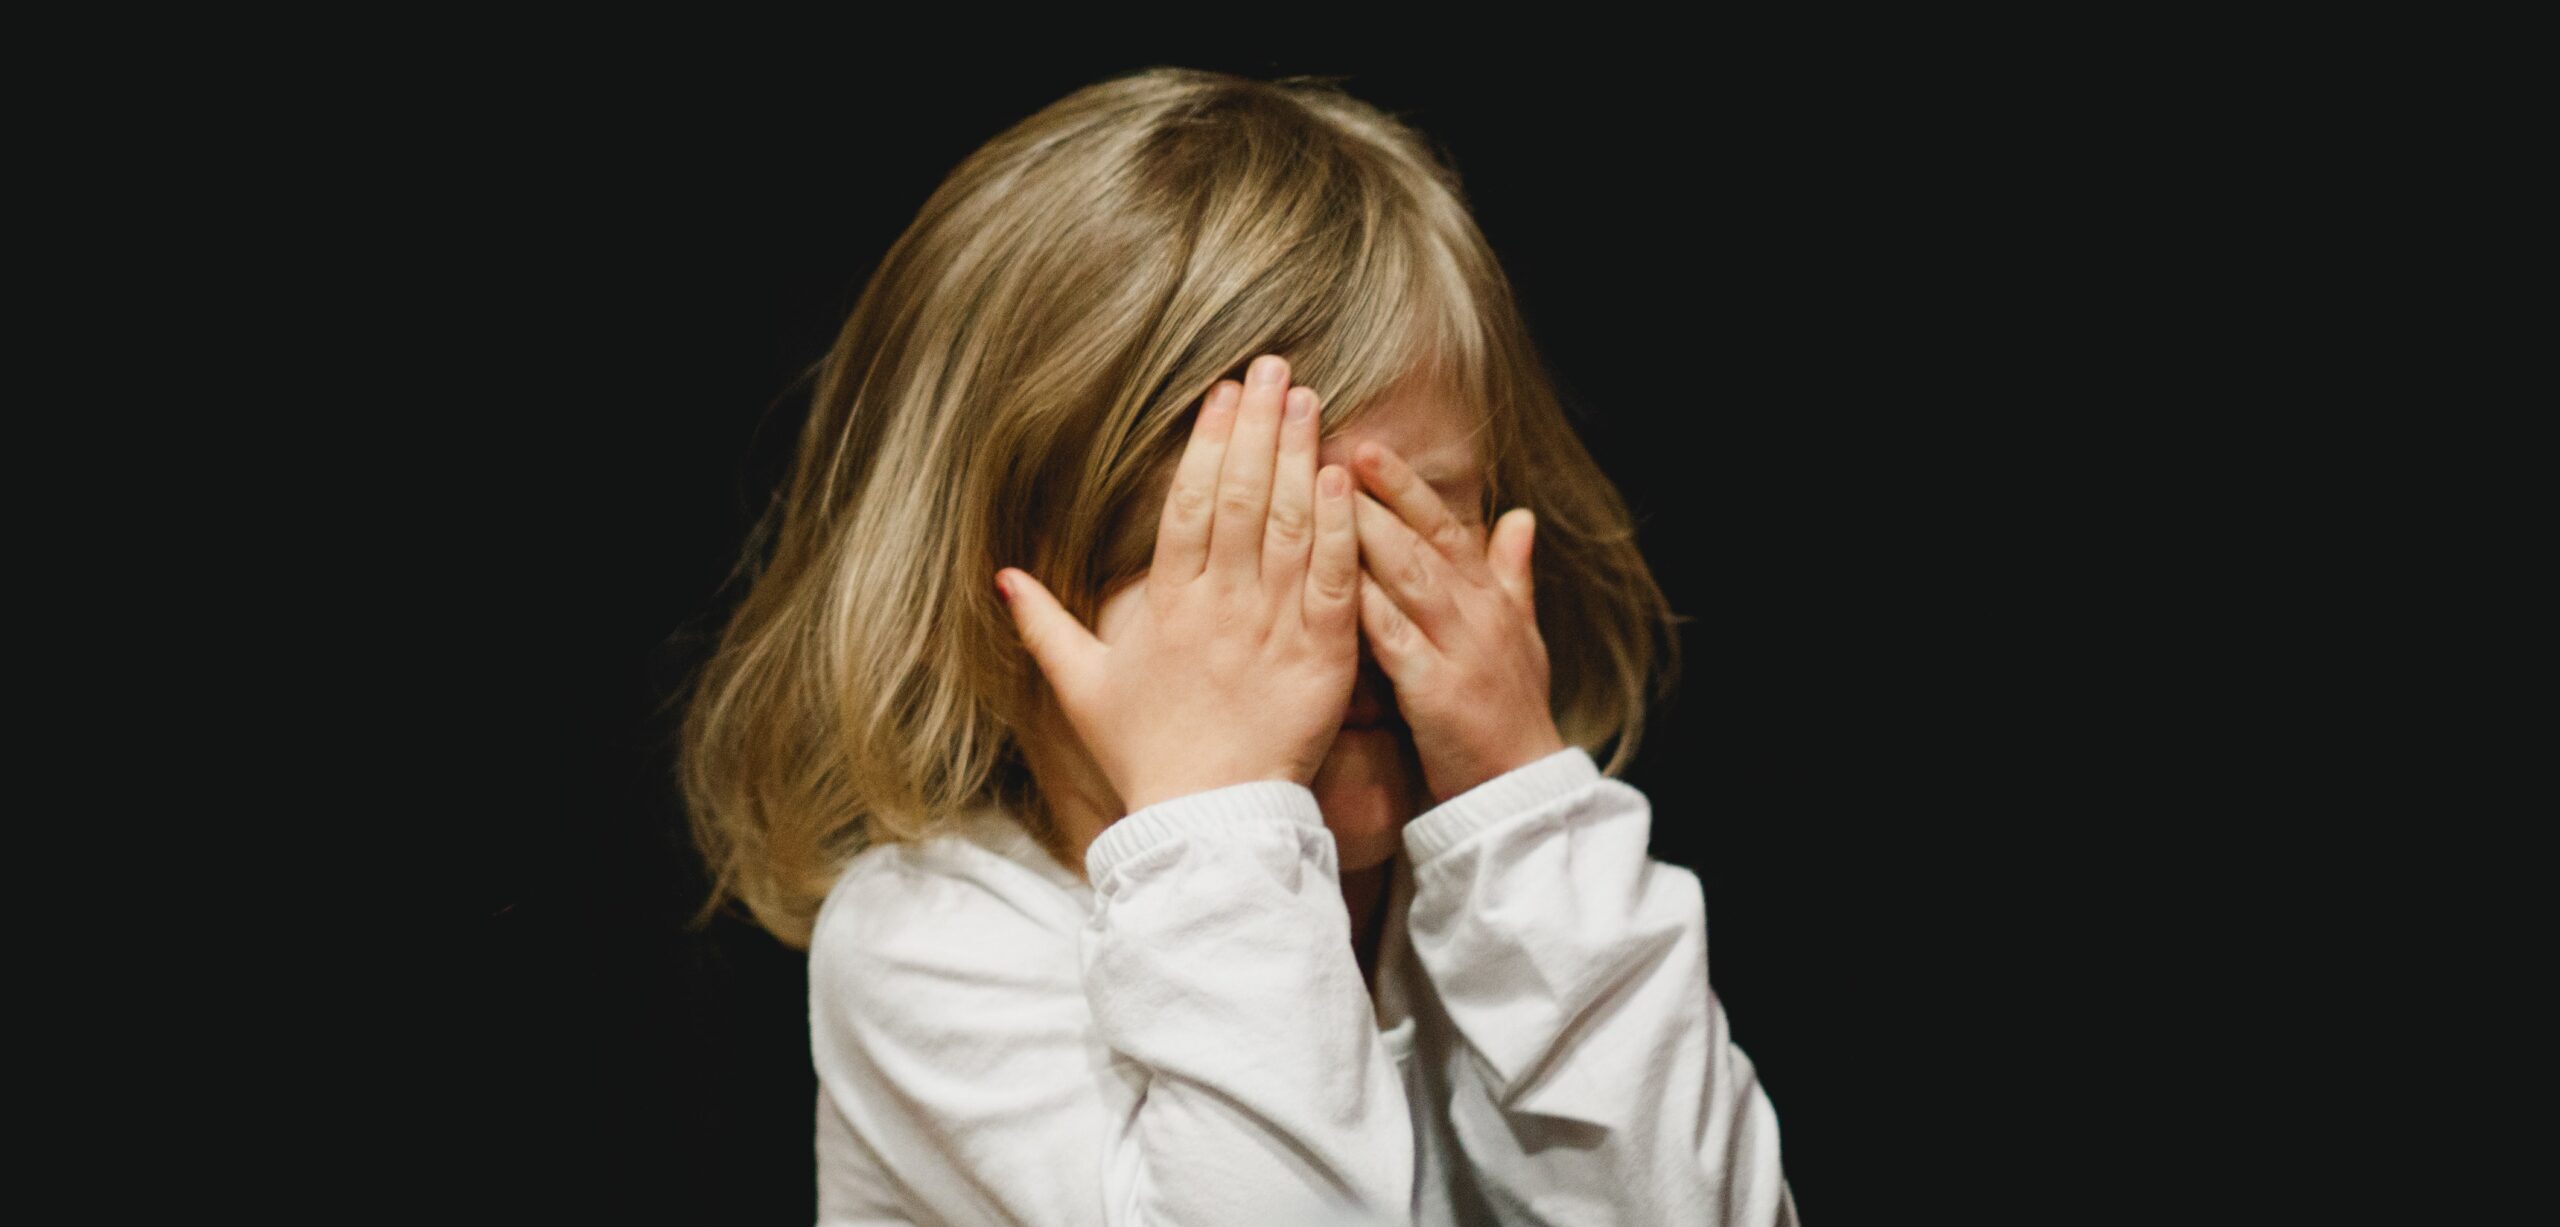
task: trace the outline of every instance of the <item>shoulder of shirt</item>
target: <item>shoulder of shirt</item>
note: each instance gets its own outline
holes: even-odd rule
[[[981,974],[1013,968],[1072,969],[1079,933],[1090,905],[1082,880],[1057,863],[1011,819],[998,810],[983,808],[952,815],[941,828],[917,840],[878,844],[859,853],[834,882],[815,919],[809,951],[812,975],[857,964],[870,974],[916,971]]]

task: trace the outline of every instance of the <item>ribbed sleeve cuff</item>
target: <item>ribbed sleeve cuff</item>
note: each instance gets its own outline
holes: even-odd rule
[[[1494,823],[1564,797],[1604,777],[1587,751],[1578,746],[1570,746],[1486,781],[1415,818],[1403,828],[1402,838],[1412,864],[1419,867]]]
[[[1088,847],[1085,860],[1088,879],[1099,885],[1114,866],[1145,849],[1188,834],[1210,834],[1277,822],[1324,829],[1324,821],[1314,793],[1305,785],[1283,779],[1246,782],[1184,795],[1136,810],[1110,825]]]

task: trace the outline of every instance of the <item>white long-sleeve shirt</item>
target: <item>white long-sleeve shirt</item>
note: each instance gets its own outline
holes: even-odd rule
[[[1081,881],[999,810],[976,809],[922,843],[878,845],[855,858],[822,905],[808,956],[821,1227],[879,1224],[1197,1225],[1318,1224],[1614,1224],[1791,1227],[1797,1219],[1780,1160],[1776,1115],[1709,984],[1703,894],[1695,873],[1648,856],[1649,801],[1572,746],[1453,797],[1407,824],[1392,874],[1373,997],[1356,963],[1333,840],[1309,788],[1283,781],[1251,782],[1175,798],[1126,815],[1090,844]]]

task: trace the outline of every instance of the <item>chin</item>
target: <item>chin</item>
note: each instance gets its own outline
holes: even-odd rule
[[[1409,736],[1402,727],[1390,725],[1372,729],[1342,729],[1311,784],[1328,827],[1335,835],[1341,872],[1348,873],[1377,867],[1401,851],[1401,828],[1418,813],[1419,770]]]

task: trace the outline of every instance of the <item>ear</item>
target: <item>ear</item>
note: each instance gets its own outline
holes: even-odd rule
[[[1534,593],[1532,560],[1535,528],[1534,513],[1524,507],[1505,513],[1496,523],[1488,539],[1488,564],[1502,586],[1524,608],[1534,608]]]

